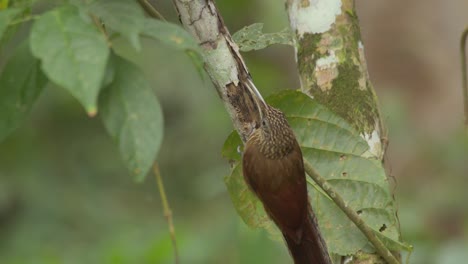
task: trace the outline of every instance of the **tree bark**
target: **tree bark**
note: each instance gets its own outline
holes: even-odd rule
[[[291,28],[295,34],[296,41],[295,50],[302,91],[310,96],[349,122],[361,135],[369,145],[369,150],[364,156],[377,158],[383,162],[387,141],[380,114],[376,94],[370,81],[364,54],[364,46],[361,40],[359,24],[353,0],[287,0],[286,4]],[[346,259],[346,263],[385,263],[378,255],[359,252]]]
[[[377,97],[370,81],[364,54],[364,48],[361,38],[358,20],[355,10],[353,0],[287,0],[287,8],[291,27],[296,36],[296,56],[300,77],[302,91],[312,96],[319,102],[349,122],[365,139],[370,146],[369,155],[382,159],[384,154],[383,132],[381,118],[379,113]]]
[[[256,90],[256,96],[262,97],[253,84],[250,74],[239,52],[239,48],[234,42],[219,13],[215,5],[212,0],[173,0],[175,6],[179,15],[179,19],[188,32],[190,32],[197,40],[203,50],[204,62],[204,68],[209,75],[219,94],[232,120],[234,126],[244,143],[252,130],[256,120],[259,118],[255,103],[252,96],[254,96],[247,86]]]

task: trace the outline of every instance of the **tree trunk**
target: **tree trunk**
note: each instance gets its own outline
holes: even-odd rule
[[[375,157],[383,162],[387,141],[383,127],[379,110],[377,97],[370,81],[364,54],[364,48],[361,38],[359,24],[354,5],[354,0],[287,0],[286,4],[291,28],[294,32],[296,39],[295,52],[301,83],[301,89],[322,104],[349,122],[361,135],[367,142],[370,150],[364,154],[368,157]],[[379,256],[362,252],[359,252],[347,259],[346,263],[384,263]]]

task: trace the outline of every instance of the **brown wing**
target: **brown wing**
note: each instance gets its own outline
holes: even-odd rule
[[[280,159],[268,159],[254,146],[250,145],[245,149],[243,157],[243,173],[246,181],[262,202],[266,211],[272,219],[279,227],[282,231],[298,243],[301,239],[302,233],[302,226],[307,216],[308,201],[307,194],[307,190],[303,166],[302,155],[298,146],[290,154]]]

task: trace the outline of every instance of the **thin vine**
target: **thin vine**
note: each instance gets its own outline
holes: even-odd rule
[[[464,101],[464,109],[465,123],[464,121],[466,131],[468,132],[468,80],[467,65],[466,50],[466,46],[468,35],[468,26],[463,32],[461,37],[460,44],[461,63],[462,75],[462,89]]]
[[[151,3],[146,0],[138,0],[138,1],[140,5],[150,17],[164,21],[166,21],[166,20],[162,15]]]
[[[376,235],[374,232],[355,211],[351,208],[347,206],[345,201],[331,185],[327,183],[326,179],[321,176],[312,166],[311,164],[304,160],[304,168],[307,173],[321,189],[327,193],[328,197],[330,197],[334,202],[362,232],[366,236],[369,241],[374,247],[379,255],[389,264],[399,264],[399,261],[395,257],[390,251]]]
[[[168,223],[169,229],[170,234],[174,252],[174,262],[175,264],[179,264],[179,259],[176,238],[174,224],[173,225],[172,211],[169,205],[164,186],[160,172],[159,167],[156,162],[155,162],[153,166],[153,171],[158,187],[163,207],[163,213]]]

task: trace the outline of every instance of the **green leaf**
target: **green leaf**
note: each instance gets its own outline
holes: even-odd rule
[[[21,9],[19,8],[8,8],[10,9],[0,10],[0,40],[3,36],[3,35],[9,24],[15,17],[15,16],[21,12]]]
[[[242,173],[242,168],[241,164],[237,164],[233,169],[231,174],[229,177],[225,177],[225,182],[228,187],[229,185],[230,194],[235,207],[238,213],[242,218],[247,225],[255,227],[266,227],[272,224],[265,212],[263,207],[261,203],[248,188],[244,181]]]
[[[242,170],[240,153],[238,151],[242,145],[242,141],[237,133],[234,132],[229,135],[224,144],[222,151],[222,156],[228,160],[233,165],[232,170],[230,175],[224,178],[225,183],[228,188],[233,204],[239,215],[248,226],[255,227],[264,227],[272,224],[265,212],[261,203],[250,190],[244,181]]]
[[[22,26],[33,18],[31,14],[32,10],[31,3],[27,0],[19,0],[8,3],[6,0],[7,10],[2,11],[0,7],[0,48],[6,44],[15,34]]]
[[[261,203],[250,190],[244,181],[242,173],[242,165],[240,161],[241,157],[238,148],[238,146],[241,151],[242,141],[236,132],[230,134],[224,145],[222,153],[223,157],[227,158],[232,163],[233,167],[230,176],[226,176],[224,179],[235,208],[243,220],[248,226],[266,229],[274,240],[281,239],[281,233],[267,215]],[[236,148],[232,148],[231,146],[237,146]]]
[[[249,26],[243,28],[237,32],[232,36],[234,41],[236,42],[239,47],[241,51],[259,50],[275,44],[293,45],[293,35],[288,28],[276,33],[262,33],[263,23],[256,23]]]
[[[90,116],[96,115],[97,109],[97,98],[102,82],[109,53],[109,49],[104,36],[91,24],[85,23],[80,17],[76,8],[71,6],[66,6],[48,12],[42,16],[34,23],[31,34],[31,48],[34,55],[42,61],[42,69],[51,80],[68,90],[72,95],[80,101]]]
[[[7,63],[0,77],[0,142],[18,127],[28,114],[33,104],[45,85],[47,80],[40,70],[39,65],[39,61],[33,57],[30,51],[28,41],[24,41],[17,49]]]
[[[137,180],[143,180],[145,176],[151,167],[159,149],[163,135],[163,118],[160,106],[150,86],[141,70],[131,63],[115,55],[110,63],[115,69],[115,77],[109,86],[102,93],[100,100],[101,115],[105,126],[110,135],[118,144],[120,152],[124,162],[131,173],[137,177]]]
[[[172,48],[180,50],[192,50],[200,52],[198,44],[192,36],[180,26],[172,23],[157,20],[148,18],[145,21],[144,31],[143,29],[142,34],[144,35],[153,38],[167,45]]]
[[[389,190],[385,172],[380,161],[362,156],[368,149],[367,144],[355,130],[344,120],[317,103],[308,96],[296,91],[285,91],[267,99],[268,103],[274,107],[281,109],[285,114],[291,127],[294,131],[303,153],[304,157],[337,191],[342,196],[349,206],[358,212],[364,220],[382,239],[386,246],[393,250],[409,250],[408,246],[399,241],[398,224],[395,213],[395,205]],[[368,245],[367,239],[361,232],[334,203],[328,196],[314,188],[309,188],[309,195],[313,209],[318,219],[319,225],[330,252],[342,255],[352,254]],[[265,215],[263,211],[248,209],[254,204],[258,203],[257,199],[248,189],[241,175],[234,170],[232,174],[226,178],[227,187],[237,211],[249,226],[260,227],[266,225],[263,220],[258,225],[258,221],[246,221],[246,219],[264,219]],[[235,168],[239,167],[240,155],[236,155],[235,151],[241,142],[232,135],[228,139],[223,149],[223,155],[232,160],[236,160]],[[253,216],[248,214],[258,214]]]
[[[192,50],[187,50],[185,53],[187,54],[195,67],[201,79],[204,80],[204,62],[203,58],[201,54]]]
[[[97,0],[89,6],[89,11],[103,20],[105,26],[121,34],[127,38],[136,50],[140,51],[141,47],[139,38],[139,34],[145,29],[145,17],[143,11],[137,3],[136,1],[124,0]]]
[[[161,42],[172,48],[185,51],[194,64],[198,71],[201,77],[203,77],[202,73],[203,71],[203,63],[202,52],[198,44],[194,38],[186,31],[178,25],[171,23],[147,18],[145,21],[145,26],[142,34],[148,37],[152,38]]]
[[[225,158],[230,162],[237,162],[241,161],[241,155],[238,151],[242,151],[243,144],[238,134],[234,132],[229,135],[224,144],[222,151],[222,156]]]

